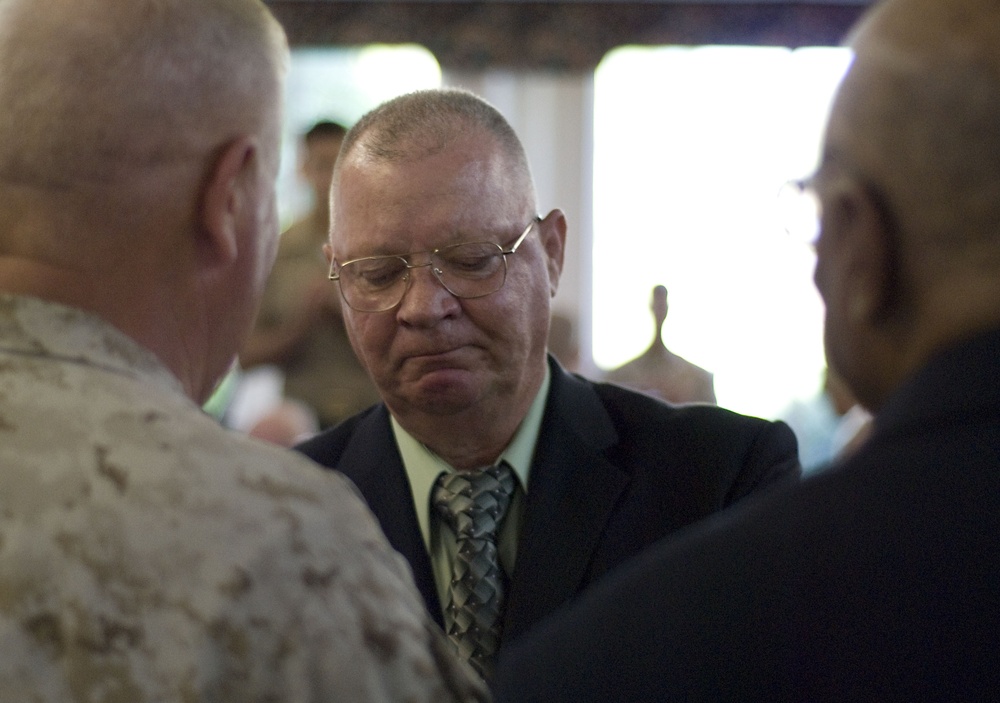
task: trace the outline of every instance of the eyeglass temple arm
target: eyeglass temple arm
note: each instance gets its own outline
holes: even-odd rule
[[[542,221],[542,217],[536,214],[526,228],[512,245],[506,250],[502,250],[502,255],[507,255],[514,254],[518,248],[526,238],[534,226]]]

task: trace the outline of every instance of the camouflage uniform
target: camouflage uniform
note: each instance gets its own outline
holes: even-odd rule
[[[0,700],[5,701],[411,701],[485,700],[483,685],[451,658],[439,632],[429,625],[404,561],[390,549],[350,483],[293,453],[224,431],[184,395],[178,381],[147,351],[95,316],[31,298],[0,296],[0,652]]]

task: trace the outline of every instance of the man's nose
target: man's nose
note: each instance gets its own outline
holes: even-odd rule
[[[461,307],[458,298],[449,291],[440,279],[440,269],[437,269],[433,261],[429,261],[419,264],[411,264],[409,285],[400,304],[398,314],[400,318],[413,324],[422,324],[451,315]]]

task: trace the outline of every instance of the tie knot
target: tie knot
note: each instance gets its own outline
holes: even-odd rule
[[[453,527],[459,537],[483,538],[494,534],[507,509],[515,486],[515,479],[509,466],[505,461],[497,465],[478,471],[445,473],[438,478],[433,495],[433,506]]]

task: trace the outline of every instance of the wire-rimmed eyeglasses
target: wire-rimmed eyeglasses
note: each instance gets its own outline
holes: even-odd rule
[[[512,244],[506,249],[494,242],[480,241],[458,243],[426,252],[417,252],[404,255],[388,255],[363,257],[339,264],[332,260],[328,279],[338,282],[342,297],[348,306],[359,312],[381,312],[391,310],[401,303],[412,279],[411,270],[417,268],[428,267],[444,288],[454,296],[465,299],[484,297],[501,289],[506,281],[507,271],[507,256],[514,254],[537,223],[541,222],[541,217],[536,215]],[[428,258],[425,263],[413,264],[411,258],[425,253]]]

